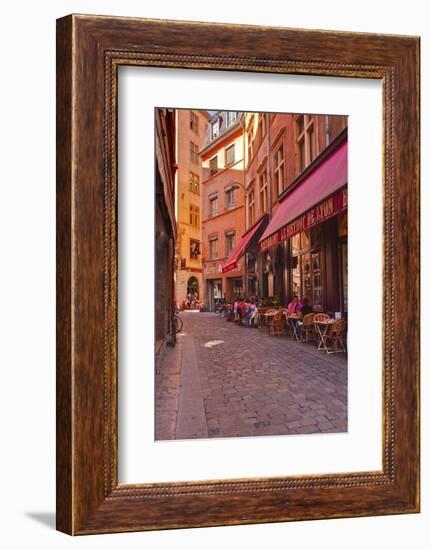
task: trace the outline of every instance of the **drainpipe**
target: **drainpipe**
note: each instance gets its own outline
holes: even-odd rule
[[[242,126],[242,132],[243,166],[243,197],[244,219],[244,225],[245,231],[247,228],[247,212],[246,195],[245,188],[246,190],[245,181],[245,173],[246,169],[245,160],[245,138],[246,134],[245,113],[243,113]],[[247,268],[248,262],[248,253],[246,252],[244,256],[244,294],[248,297],[248,272]]]
[[[272,202],[273,204],[272,195],[272,184],[271,161],[271,151],[270,128],[270,113],[267,113],[267,136],[268,152],[267,161],[268,183],[268,198],[269,206],[268,210],[269,218],[270,220],[272,217]]]
[[[269,189],[268,198],[269,206],[268,211],[269,221],[270,223],[272,217],[273,197],[273,187],[272,174],[271,151],[271,141],[270,118],[270,114],[268,111],[267,115],[267,142],[268,150],[267,161],[268,179]],[[263,269],[262,272],[262,279],[261,290],[263,290]],[[263,261],[262,264],[263,267]]]

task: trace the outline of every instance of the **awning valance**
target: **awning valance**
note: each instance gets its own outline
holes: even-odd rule
[[[296,234],[328,219],[347,208],[347,185],[348,175],[347,152],[347,140],[341,143],[328,157],[311,172],[307,178],[280,203],[272,219],[259,240],[261,250],[265,250],[283,241],[292,237]]]
[[[262,226],[262,225],[268,218],[263,218],[259,222],[243,235],[239,243],[233,250],[230,255],[225,262],[222,268],[223,273],[229,272],[237,267],[237,263],[239,259],[244,253],[246,250],[246,248],[254,236]]]

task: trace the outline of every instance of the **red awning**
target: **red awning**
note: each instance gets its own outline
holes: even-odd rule
[[[225,262],[222,268],[223,273],[230,271],[237,268],[237,262],[244,252],[247,246],[253,237],[261,226],[265,218],[261,218],[263,219],[253,227],[247,232],[243,235],[239,243],[233,250],[230,255]]]
[[[348,178],[347,147],[347,139],[339,146],[319,165],[312,171],[308,177],[281,202],[266,229],[259,240],[262,251],[303,230],[329,218],[347,207],[347,194],[346,189],[341,189],[346,186]]]

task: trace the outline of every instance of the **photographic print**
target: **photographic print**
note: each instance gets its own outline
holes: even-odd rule
[[[155,285],[156,359],[156,381],[155,440],[159,440],[329,433],[347,431],[347,323],[348,312],[347,149],[347,116],[156,108],[155,115],[156,145]]]
[[[419,92],[420,44],[419,37],[145,19],[71,15],[57,20],[57,529],[72,535],[410,513],[420,511],[419,440]]]

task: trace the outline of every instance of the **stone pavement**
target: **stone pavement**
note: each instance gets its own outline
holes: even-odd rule
[[[254,329],[238,326],[213,313],[183,312],[181,316],[184,322],[183,332],[178,335],[177,346],[166,350],[156,372],[156,440],[246,436],[347,432],[347,362],[345,354],[328,355],[318,351],[313,344],[302,344],[285,337],[273,337]]]

